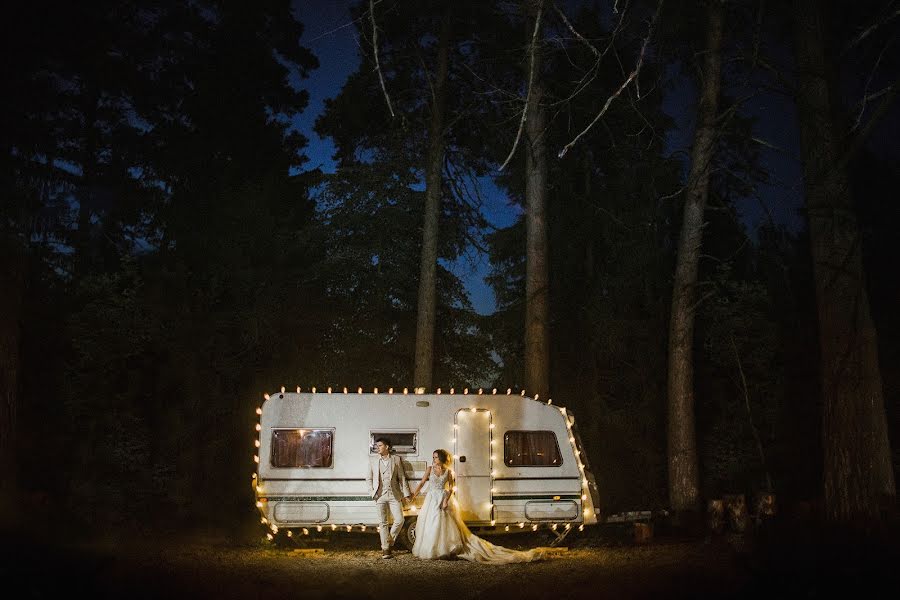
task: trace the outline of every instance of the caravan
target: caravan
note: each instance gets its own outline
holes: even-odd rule
[[[254,484],[261,521],[273,535],[299,535],[315,530],[375,531],[381,519],[365,482],[368,463],[375,455],[375,439],[387,437],[402,460],[409,484],[414,487],[430,463],[433,450],[443,447],[452,454],[460,508],[466,524],[475,532],[529,531],[547,527],[560,539],[573,529],[597,522],[598,491],[577,431],[574,415],[564,408],[523,395],[488,393],[431,393],[363,393],[361,387],[355,391],[284,392],[267,395],[258,410]],[[415,520],[422,498],[404,508],[405,524],[399,540],[410,548],[415,537]]]

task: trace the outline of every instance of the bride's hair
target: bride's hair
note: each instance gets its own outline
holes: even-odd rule
[[[433,452],[437,454],[442,465],[449,466],[450,462],[450,454],[447,450],[441,449],[437,449]]]

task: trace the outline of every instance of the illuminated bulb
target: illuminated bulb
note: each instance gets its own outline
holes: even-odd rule
[[[365,525],[361,525],[360,528],[360,530],[364,532],[365,530],[366,532],[366,527]]]
[[[280,390],[282,394],[283,393],[285,392],[285,386],[281,386]]]
[[[258,448],[260,447],[260,442],[259,440],[255,440],[254,443],[255,447]]]
[[[493,429],[495,427],[493,423],[492,422],[489,426],[489,428]]]
[[[539,394],[535,394],[533,399],[536,400],[540,399],[539,398]]]
[[[262,523],[260,524],[267,524],[268,522],[266,518],[261,518],[260,522]]]
[[[408,394],[408,388],[404,387],[403,390],[403,394]]]
[[[492,455],[491,458],[492,462],[494,460],[496,460],[496,456]]]
[[[378,388],[377,387],[373,388],[373,394],[378,394]]]
[[[552,404],[552,399],[548,399],[547,404],[548,406]]]
[[[362,387],[358,387],[358,391],[357,389],[358,394],[362,394]]]
[[[351,524],[346,526],[347,532],[351,532],[352,528]]]
[[[255,463],[259,463],[259,456],[257,455],[254,456],[254,461]]]
[[[555,523],[554,524],[553,523],[551,527],[555,532],[557,529],[557,524]]]
[[[261,431],[261,426],[258,422],[255,427],[256,431]]]
[[[274,525],[272,525],[271,528],[272,532],[276,534],[277,534],[278,530],[278,527]]]
[[[332,388],[330,385],[327,389],[327,393],[330,394],[332,393]]]
[[[256,504],[256,505],[258,508],[262,508],[263,507],[263,503],[261,501],[257,501]]]
[[[270,398],[269,394],[265,393],[264,395],[264,399],[267,400]]]
[[[524,388],[521,392],[521,396],[523,397],[525,396],[525,392]]]
[[[258,493],[262,493],[263,492],[263,488],[260,486],[256,486],[256,490]]]
[[[255,479],[257,478],[257,474],[256,473],[252,473],[251,475],[251,479]]]
[[[511,395],[511,388],[508,388],[506,393],[508,394],[506,395]]]
[[[269,533],[267,533],[267,539],[271,541],[272,540],[274,539],[273,535]]]
[[[464,394],[466,394],[467,396],[468,392],[468,388],[465,388],[464,390]]]
[[[394,388],[392,387],[390,387],[388,391],[389,394],[393,394],[394,392]]]
[[[584,530],[584,526],[585,525],[581,524],[578,529],[579,531],[583,531]]]
[[[441,393],[441,388],[437,388],[436,390],[436,394],[440,395]]]
[[[322,531],[322,526],[320,525],[317,526],[317,531],[320,532]]]
[[[333,531],[336,530],[336,524],[332,524],[331,527]]]
[[[520,522],[519,525],[520,528],[524,528],[524,522]]]
[[[302,529],[303,535],[308,535],[309,533],[308,529],[306,528],[304,528]]]
[[[287,532],[287,536],[290,537],[294,536],[293,535],[292,531],[288,530]]]
[[[492,390],[492,394],[496,395],[497,391],[497,388],[493,388]]]
[[[381,529],[381,528],[380,524],[379,526],[376,526],[376,531],[380,533]]]
[[[346,394],[348,393],[348,388],[346,387],[343,388],[343,393]]]
[[[480,395],[484,394],[483,393],[483,389],[481,388],[479,388],[478,393]]]
[[[568,530],[571,528],[571,525],[567,523],[565,526],[565,529]]]
[[[575,440],[574,437],[570,437],[569,439],[570,443],[575,444]]]
[[[452,396],[455,392],[454,388],[451,387],[450,389],[450,393]]]
[[[581,498],[583,502],[584,501],[587,499],[587,495],[586,494],[582,494]]]
[[[535,531],[537,531],[538,527],[537,523],[532,525],[532,530]]]
[[[316,393],[316,387],[312,387],[311,389],[312,393]]]
[[[299,394],[301,391],[301,387],[299,386],[297,386],[296,391]]]
[[[257,415],[261,415],[262,413],[261,407],[257,407],[256,412]]]
[[[472,413],[478,412],[476,411],[478,410],[474,407],[473,407],[470,409]]]
[[[509,526],[507,526],[509,525],[505,526],[505,531],[509,531]]]

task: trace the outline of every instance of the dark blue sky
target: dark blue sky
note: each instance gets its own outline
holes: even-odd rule
[[[311,140],[306,152],[310,159],[308,168],[320,168],[326,172],[334,172],[334,163],[331,159],[335,149],[330,139],[320,139],[313,130],[314,121],[324,108],[324,100],[337,95],[347,78],[359,65],[357,30],[349,11],[353,0],[294,0],[296,16],[306,26],[301,44],[313,50],[321,65],[300,85],[310,93],[310,106],[296,119],[295,126]],[[802,203],[802,180],[795,106],[790,98],[770,92],[760,92],[747,105],[745,113],[756,118],[755,135],[762,149],[762,166],[770,175],[770,184],[759,186],[759,196],[740,200],[737,208],[749,234],[753,235],[757,226],[768,219],[767,212],[777,222],[795,231],[803,227],[803,220],[798,210]],[[665,103],[667,112],[674,117],[677,127],[668,133],[669,153],[689,152],[692,141],[697,96],[687,78],[682,78],[668,93]],[[493,293],[482,279],[488,272],[487,257],[472,249],[469,255],[448,266],[465,281],[475,308],[481,314],[491,313],[496,308]],[[489,179],[484,179],[482,194],[485,201],[484,214],[494,226],[503,227],[513,223],[520,209],[510,205],[502,192],[492,185]]]

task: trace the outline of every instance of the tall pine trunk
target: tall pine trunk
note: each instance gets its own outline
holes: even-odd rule
[[[21,327],[25,282],[25,267],[26,261],[24,249],[16,238],[0,238],[4,258],[0,262],[0,465],[3,475],[0,479],[0,516],[4,522],[9,510],[14,507],[17,488],[16,473],[16,437],[19,402],[19,387]]]
[[[526,217],[526,278],[525,339],[525,389],[532,394],[549,392],[549,251],[546,210],[548,177],[546,142],[546,115],[541,103],[543,99],[543,87],[539,43],[542,37],[539,32],[530,57],[530,67],[533,77],[526,107],[525,137],[526,149],[525,213]],[[539,19],[543,2],[526,1],[527,9],[534,19]],[[533,19],[528,33],[534,30]]]
[[[420,258],[420,274],[418,300],[414,373],[413,379],[415,387],[423,387],[427,390],[432,387],[434,359],[434,338],[436,307],[436,272],[438,253],[439,221],[443,183],[442,175],[445,150],[444,127],[451,27],[449,7],[445,14],[438,44],[437,67],[435,78],[429,134],[429,145],[426,168],[426,182],[422,248]]]
[[[698,465],[695,426],[693,376],[693,342],[697,295],[698,265],[709,185],[710,171],[716,136],[716,121],[721,83],[721,49],[723,33],[724,10],[719,0],[711,0],[708,4],[707,50],[705,55],[698,118],[692,152],[691,170],[686,188],[673,291],[669,337],[668,396],[668,458],[669,496],[671,507],[676,513],[698,510],[700,505]]]
[[[880,502],[894,503],[896,494],[878,354],[876,333],[870,312],[862,263],[860,232],[852,204],[847,174],[841,163],[829,95],[820,7],[816,0],[796,0],[795,34],[798,87],[797,95],[809,230],[819,328],[823,396],[824,500],[826,516],[833,521],[846,523],[878,519]]]

